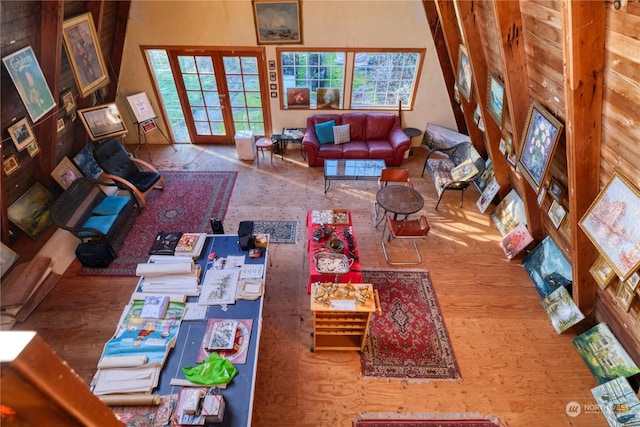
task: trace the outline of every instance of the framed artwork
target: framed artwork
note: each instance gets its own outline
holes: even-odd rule
[[[73,159],[74,162],[77,166],[84,176],[94,179],[98,179],[103,172],[102,170],[95,160],[92,153],[93,149],[93,145],[89,144],[82,149]]]
[[[614,271],[611,267],[609,263],[600,255],[589,270],[594,279],[601,289],[604,290],[611,282],[615,275]]]
[[[277,84],[273,83],[268,86],[270,86],[270,90],[277,90]]]
[[[269,62],[268,60],[268,64],[269,70],[275,70],[276,68],[276,64],[274,60],[270,60]]]
[[[143,92],[127,96],[128,103],[135,116],[137,123],[142,123],[148,120],[153,119],[157,117],[145,92]]]
[[[68,157],[64,157],[58,164],[50,174],[53,178],[62,188],[66,190],[72,182],[78,178],[83,176],[76,166],[71,162]]]
[[[340,99],[340,90],[336,88],[317,88],[317,109],[339,109]]]
[[[636,272],[635,271],[625,282],[627,286],[629,286],[630,289],[635,292],[635,291],[638,287],[638,285],[640,282],[640,273]]]
[[[120,113],[115,103],[110,103],[79,110],[80,117],[92,141],[98,140],[121,135],[127,133],[127,129]]]
[[[489,182],[485,187],[476,203],[478,208],[481,213],[485,213],[488,206],[493,200],[499,190],[500,186],[498,182],[494,177]]]
[[[77,107],[76,105],[75,98],[72,91],[68,90],[62,94],[61,97],[61,102],[64,109],[67,115],[71,114]]]
[[[60,132],[65,129],[65,126],[64,119],[61,118],[57,120],[57,132]]]
[[[547,191],[546,187],[542,187],[537,197],[537,202],[538,206],[541,206],[544,199],[546,195]]]
[[[548,211],[548,215],[556,229],[558,229],[564,218],[566,214],[566,210],[564,208],[557,200],[553,200],[550,207]]]
[[[269,76],[270,81],[276,81],[276,74],[275,72],[271,72],[270,71]]]
[[[512,189],[499,203],[493,210],[490,215],[492,221],[502,236],[506,236],[507,234],[521,223],[527,225],[526,215],[524,203],[517,192]]]
[[[8,72],[31,119],[34,123],[55,107],[56,104],[31,46],[28,46],[20,50],[4,57],[2,60]]]
[[[561,286],[565,287],[569,290],[572,284],[572,270],[571,266],[553,240],[548,235],[521,261],[534,285],[541,297],[545,298],[554,291]]]
[[[591,241],[612,267],[623,282],[640,267],[640,252],[639,248],[640,236],[640,227],[638,227],[638,219],[640,215],[640,192],[624,177],[616,172],[588,209],[580,221],[579,225]]]
[[[489,73],[488,76],[487,101],[487,110],[499,126],[502,126],[504,97],[504,85],[498,76],[493,73]]]
[[[310,104],[310,88],[287,88],[287,108],[309,108]]]
[[[16,155],[13,155],[3,160],[3,167],[4,171],[7,176],[11,174],[16,171],[19,167],[19,163],[18,163]]]
[[[537,193],[549,169],[557,143],[559,139],[563,125],[539,104],[533,100],[530,106],[526,123],[526,131],[523,135],[523,139],[520,150],[518,161],[519,165],[524,177]]]
[[[300,2],[298,0],[278,1],[253,0],[253,7],[258,44],[298,44],[302,43],[302,39],[301,35],[302,31],[301,26]]]
[[[513,138],[511,133],[505,131],[503,136],[505,143],[505,154],[507,161],[511,166],[515,166],[516,161],[515,160],[515,151],[513,145]]]
[[[556,177],[551,177],[549,188],[549,193],[555,200],[560,201],[565,190],[565,188],[564,187]]]
[[[27,147],[31,142],[35,140],[35,137],[26,117],[17,122],[13,125],[8,128],[8,132],[17,150],[21,151]]]
[[[506,257],[510,260],[527,247],[533,240],[533,238],[525,225],[521,223],[503,238],[501,242],[501,246]]]
[[[270,93],[270,97],[273,98],[277,98],[278,96],[277,92],[275,91],[271,91]]]
[[[63,22],[62,34],[65,47],[77,86],[81,96],[85,97],[109,83],[109,77],[100,48],[99,42],[94,25],[92,16],[90,12],[71,18]]]
[[[37,182],[9,207],[7,211],[9,220],[31,237],[35,239],[52,224],[49,209],[54,199],[51,193],[41,184]]]
[[[459,47],[458,63],[457,80],[457,86],[459,91],[468,102],[470,99],[472,80],[472,72],[471,68],[468,54],[467,50],[465,46],[461,44]]]
[[[36,140],[34,140],[26,147],[27,151],[32,158],[41,151],[38,144]]]
[[[561,287],[545,298],[541,301],[541,305],[549,318],[556,332],[560,334],[579,322],[584,319],[584,316],[575,303],[566,289]]]
[[[626,281],[620,283],[617,290],[616,294],[616,298],[622,309],[626,312],[628,312],[631,305],[633,301],[635,295],[634,291],[627,286]]]

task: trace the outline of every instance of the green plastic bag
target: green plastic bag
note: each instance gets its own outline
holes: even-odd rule
[[[181,368],[186,378],[193,383],[207,385],[219,385],[229,383],[238,372],[237,368],[228,360],[223,358],[216,352],[212,352],[211,355],[196,366],[189,366]]]

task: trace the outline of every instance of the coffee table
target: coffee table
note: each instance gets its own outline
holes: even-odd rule
[[[341,159],[337,160],[324,160],[325,194],[329,189],[331,181],[338,180],[378,180],[382,170],[386,168],[385,160],[350,160]]]

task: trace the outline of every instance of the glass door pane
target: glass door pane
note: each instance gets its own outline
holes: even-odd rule
[[[260,76],[258,68],[258,58],[255,56],[235,56],[223,55],[223,61],[229,100],[232,113],[234,127],[235,131],[246,130],[252,130],[254,134],[260,136],[265,135],[265,123],[263,111],[263,101],[260,88]]]

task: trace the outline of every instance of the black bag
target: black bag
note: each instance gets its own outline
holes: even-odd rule
[[[116,253],[108,242],[100,241],[88,241],[79,244],[75,252],[76,256],[83,266],[88,267],[92,267],[103,268],[109,266],[113,260],[117,257]]]
[[[253,236],[253,221],[241,221],[239,225],[238,232],[238,242],[240,246],[241,250],[246,251],[255,248],[255,240]]]

